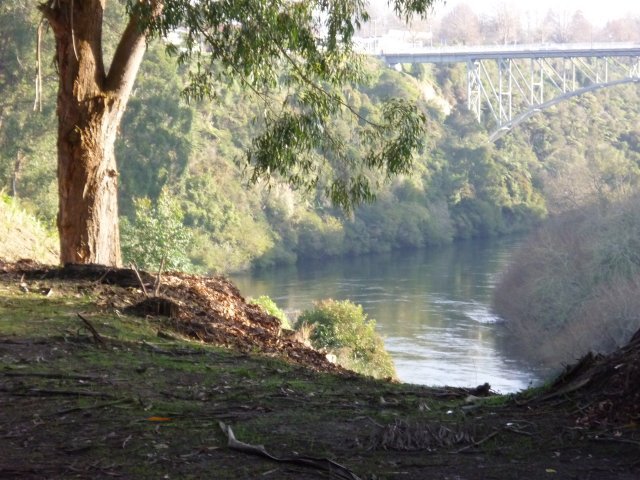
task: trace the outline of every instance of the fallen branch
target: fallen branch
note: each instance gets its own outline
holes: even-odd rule
[[[104,345],[106,344],[104,340],[97,331],[94,326],[90,323],[88,319],[84,317],[79,313],[77,313],[77,315],[83,322],[85,326],[91,333],[93,337],[95,343],[98,344]]]
[[[81,375],[63,374],[54,373],[28,372],[2,372],[2,375],[8,377],[28,377],[47,378],[54,379],[73,380],[94,381],[102,379],[102,377]]]
[[[169,350],[163,349],[152,343],[143,340],[139,343],[144,346],[149,350],[155,353],[172,356],[187,356],[208,355],[212,355],[211,353],[205,350],[185,349],[175,349]],[[177,337],[170,337],[171,340],[179,341],[180,339]],[[163,338],[164,332],[162,335],[158,335],[159,338]]]
[[[48,345],[51,341],[48,339],[42,339],[28,340],[24,341],[7,338],[0,338],[0,344],[19,345]]]
[[[541,397],[537,400],[541,401],[545,401],[556,398],[556,397],[565,396],[578,390],[586,386],[592,380],[592,376],[589,376],[573,383],[570,383],[548,394]]]
[[[58,411],[52,414],[52,416],[62,415],[78,411],[83,411],[92,409],[96,409],[103,408],[124,403],[130,400],[128,399],[120,399],[115,401],[101,403],[89,406],[79,407],[74,407]]]
[[[122,444],[122,449],[124,449],[126,448],[126,444],[133,438],[133,435],[131,434],[129,435],[128,435]]]
[[[99,279],[94,282],[96,285],[101,284],[106,277],[112,270],[110,268],[106,268],[104,272],[99,278]]]
[[[640,441],[633,440],[629,439],[613,437],[589,437],[590,442],[591,441],[602,442],[609,442],[629,444],[633,445],[640,446]]]
[[[35,389],[30,389],[24,392],[19,392],[9,391],[8,393],[15,396],[85,396],[92,397],[107,398],[113,399],[117,397],[115,397],[109,394],[99,392],[85,391],[57,390]]]
[[[505,429],[504,430],[512,432],[518,434],[526,436],[532,437],[535,435],[531,433],[523,430],[512,427],[507,426],[503,428]]]
[[[500,431],[495,431],[490,434],[482,439],[476,442],[470,444],[464,447],[453,452],[451,453],[462,453],[467,450],[471,448],[476,447],[486,442],[496,436],[499,432]]]
[[[352,421],[363,420],[367,420],[371,422],[372,424],[381,429],[385,428],[384,427],[384,426],[369,416],[363,416],[361,417],[356,417],[352,419]]]
[[[228,448],[245,453],[256,455],[281,463],[289,463],[313,468],[330,472],[331,475],[345,480],[362,480],[355,473],[343,466],[326,458],[318,458],[302,456],[282,457],[276,457],[267,452],[264,446],[247,444],[236,439],[231,427],[222,422],[219,422],[220,427],[228,439]]]
[[[177,342],[181,341],[182,340],[178,337],[167,332],[160,330],[158,330],[156,334],[158,338],[160,338]]]

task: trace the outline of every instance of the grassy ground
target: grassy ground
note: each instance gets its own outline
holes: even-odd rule
[[[32,215],[23,210],[17,201],[0,192],[0,256],[6,260],[13,261],[25,258],[35,258],[42,262],[54,264],[58,262],[58,242],[54,235],[50,232]]]
[[[468,390],[452,388],[430,388],[372,380],[351,375],[322,373],[269,354],[220,348],[167,335],[168,321],[162,318],[130,316],[114,306],[114,297],[129,298],[132,289],[74,280],[31,280],[22,285],[13,275],[0,276],[0,478],[265,479],[318,479],[327,478],[376,479],[640,479],[640,448],[635,425],[588,427],[575,422],[585,405],[565,395],[545,401],[531,401],[536,392],[467,401]],[[269,454],[295,460],[283,463],[256,454],[249,446],[230,446],[220,423],[230,426],[240,442],[264,445]]]

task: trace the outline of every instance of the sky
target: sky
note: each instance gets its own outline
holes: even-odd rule
[[[623,17],[629,14],[640,17],[640,1],[636,0],[524,0],[517,1],[481,0],[446,0],[446,5],[443,0],[436,0],[435,14],[440,17],[456,5],[464,2],[479,14],[490,14],[496,11],[500,5],[505,5],[513,6],[524,15],[528,13],[534,18],[543,18],[547,11],[551,9],[557,12],[574,12],[580,9],[592,24],[602,26],[609,20]]]

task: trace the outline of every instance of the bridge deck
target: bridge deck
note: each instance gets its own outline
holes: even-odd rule
[[[588,43],[586,44],[530,44],[486,46],[458,46],[417,48],[404,51],[389,51],[376,54],[389,64],[408,63],[455,63],[486,59],[519,59],[589,57],[640,56],[640,44],[628,43]]]

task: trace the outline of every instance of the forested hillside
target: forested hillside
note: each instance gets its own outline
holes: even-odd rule
[[[401,73],[373,60],[368,61],[369,84],[350,87],[350,108],[363,115],[389,96],[416,100],[427,119],[425,147],[416,158],[413,173],[379,185],[376,202],[344,213],[323,200],[321,181],[313,192],[298,192],[281,182],[250,184],[243,163],[243,150],[250,145],[255,129],[252,121],[257,107],[238,85],[222,86],[215,101],[186,103],[180,95],[186,72],[165,54],[165,44],[151,43],[123,122],[116,154],[119,165],[120,202],[124,255],[154,269],[164,257],[170,266],[202,271],[226,271],[320,257],[367,253],[448,243],[455,239],[498,235],[527,229],[550,213],[560,213],[595,198],[608,199],[627,193],[640,179],[640,89],[637,85],[621,86],[577,98],[538,114],[493,145],[486,130],[465,110],[465,67],[407,66]],[[53,227],[57,208],[56,165],[55,77],[51,63],[51,42],[41,41],[41,90],[36,97],[37,34],[39,18],[36,10],[17,1],[0,4],[0,31],[13,41],[0,43],[0,191],[17,198],[20,205]],[[150,243],[159,248],[149,253]],[[349,127],[337,123],[336,129]]]

